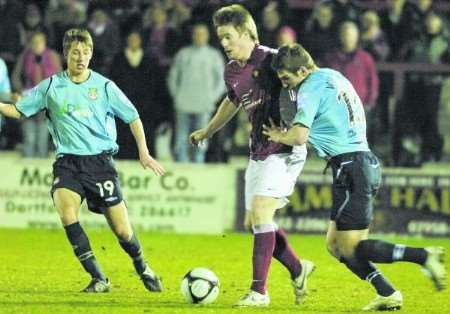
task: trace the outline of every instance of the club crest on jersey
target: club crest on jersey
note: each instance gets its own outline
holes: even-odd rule
[[[256,79],[257,78],[260,76],[260,71],[259,69],[255,69],[254,71],[253,69],[252,76],[252,77]]]
[[[97,93],[97,88],[89,88],[88,91],[88,95],[90,99],[95,100],[96,100],[98,96]]]

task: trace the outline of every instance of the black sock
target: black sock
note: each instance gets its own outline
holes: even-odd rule
[[[100,268],[91,249],[89,241],[86,235],[79,222],[77,222],[70,225],[64,227],[68,238],[73,248],[75,254],[79,260],[85,270],[90,274],[92,278],[98,278],[96,279],[106,280],[106,278],[100,269]]]
[[[422,248],[416,248],[406,247],[405,245],[397,244],[393,244],[379,240],[364,240],[359,242],[355,250],[356,256],[363,260],[368,260],[377,263],[390,263],[398,261],[403,261],[416,263],[422,265],[425,263],[427,256],[427,252]]]
[[[351,259],[347,259],[341,258],[341,262],[345,264],[349,270],[350,270],[362,280],[367,280],[376,290],[379,295],[384,296],[388,296],[392,294],[395,290],[391,284],[387,280],[383,275],[372,263],[368,261],[364,261],[355,257]]]
[[[139,241],[138,240],[134,233],[130,241],[125,241],[119,240],[119,242],[121,246],[128,254],[132,259],[133,260],[133,264],[137,273],[141,274],[145,271],[146,265],[144,258]]]

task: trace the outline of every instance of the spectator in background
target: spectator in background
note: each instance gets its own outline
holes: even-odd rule
[[[13,72],[12,79],[13,86],[16,91],[27,95],[33,87],[43,80],[62,70],[61,60],[57,52],[47,47],[46,36],[43,32],[37,32],[32,35],[29,47],[19,57]],[[29,158],[47,158],[49,150],[49,136],[45,113],[41,112],[28,119],[22,120],[23,140],[23,156]]]
[[[377,61],[385,61],[389,55],[390,49],[385,35],[383,31],[380,27],[380,22],[378,14],[374,11],[370,10],[365,12],[362,18],[362,27],[363,31],[361,35],[361,44],[364,49]]]
[[[262,10],[261,15],[261,25],[258,26],[259,29],[261,29],[261,41],[271,47],[277,47],[277,35],[281,26],[281,17],[279,12],[275,3],[271,2]]]
[[[171,62],[171,60],[178,47],[177,34],[175,30],[169,26],[167,12],[162,7],[156,6],[150,6],[144,13],[143,17],[142,28],[144,44],[144,49],[156,58],[161,66],[168,67]]]
[[[46,8],[45,15],[45,24],[49,26],[54,31],[54,48],[61,54],[63,53],[62,49],[63,37],[66,30],[72,28],[84,28],[87,20],[87,3],[81,0],[50,0]]]
[[[39,32],[45,33],[47,38],[47,42],[50,46],[53,44],[52,40],[53,38],[52,34],[52,30],[46,27],[40,9],[36,3],[31,2],[27,5],[25,9],[25,13],[22,21],[17,25],[19,32],[20,38],[20,42],[22,47],[26,47],[30,41],[34,33]]]
[[[371,55],[363,49],[359,47],[359,30],[355,23],[349,21],[343,23],[339,29],[339,38],[340,42],[339,49],[326,55],[324,64],[340,72],[351,82],[362,101],[365,110],[367,123],[369,144],[373,139],[376,128],[377,118],[373,109],[375,108],[378,95],[379,80],[374,61]]]
[[[281,28],[280,29],[277,34],[277,47],[280,47],[284,45],[294,44],[297,40],[297,35],[295,31],[290,27],[289,26],[285,26]]]
[[[156,87],[156,81],[162,80],[161,70],[156,61],[143,51],[141,34],[137,31],[133,30],[127,35],[125,48],[113,59],[113,65],[110,70],[110,76],[129,98],[136,108],[141,114],[141,119],[146,132],[150,155],[155,156],[156,151],[155,146],[155,132],[158,120],[160,115],[159,110],[160,105],[157,100],[159,92]],[[117,141],[120,148],[116,158],[129,159],[135,159],[139,158],[138,152],[132,135],[129,131],[129,126],[116,118],[116,123],[118,131],[118,136]]]
[[[88,23],[88,29],[92,35],[93,40],[96,44],[96,52],[93,57],[91,63],[93,69],[102,74],[108,73],[112,60],[120,49],[120,33],[117,24],[113,22],[105,11],[101,9],[96,9],[91,15],[91,17]]]
[[[171,66],[168,78],[168,86],[175,105],[175,160],[181,162],[193,161],[199,163],[204,162],[207,146],[203,145],[197,148],[190,155],[191,146],[188,141],[189,134],[195,130],[200,128],[208,122],[216,104],[225,91],[225,87],[223,82],[224,60],[220,51],[214,48],[209,45],[209,31],[207,25],[203,24],[195,24],[192,30],[192,43],[190,46],[183,48],[176,54],[173,65]]]
[[[314,59],[320,63],[323,61],[324,55],[334,49],[337,45],[336,34],[336,25],[334,21],[333,6],[329,1],[323,1],[318,3],[314,9],[311,17],[306,24],[306,35],[304,39],[300,40],[300,43],[310,52]]]
[[[346,21],[352,21],[357,23],[360,15],[361,9],[357,2],[352,0],[330,0],[333,6],[333,10],[336,24],[339,25]]]
[[[415,165],[421,165],[422,163],[433,159],[437,161],[440,160],[443,148],[443,138],[438,129],[438,115],[439,109],[441,88],[444,77],[438,74],[432,74],[412,73],[407,76],[404,101],[402,105],[400,115],[398,118],[398,130],[401,134],[395,133],[401,138],[396,140],[401,142],[402,146],[413,141],[417,141],[414,144],[420,147],[420,154],[416,155]],[[425,19],[425,33],[420,37],[406,45],[404,57],[408,62],[419,63],[438,64],[444,62],[444,57],[449,46],[449,39],[443,27],[444,23],[441,17],[431,12]],[[410,137],[418,132],[419,138]],[[397,141],[397,145],[401,144]]]
[[[377,144],[387,143],[391,141],[384,141],[380,140],[381,135],[389,136],[388,132],[390,131],[389,110],[389,103],[393,90],[393,78],[392,73],[386,72],[381,72],[379,75],[379,95],[377,100],[377,104],[374,109],[376,111],[372,114],[374,120],[372,124],[368,121],[369,127],[376,127],[376,134],[370,133],[368,137],[373,149],[377,150]],[[376,11],[369,10],[365,12],[362,18],[362,22],[361,47],[365,50],[372,56],[375,61],[380,62],[386,61],[390,53],[390,48],[386,37],[383,31],[380,27],[380,22],[379,17]],[[387,147],[381,147],[380,153],[383,151],[387,151]],[[384,127],[377,127],[382,125]]]
[[[409,12],[413,9],[411,4],[407,3],[406,0],[386,0],[387,9],[380,14],[380,23],[382,28],[386,35],[391,51],[389,59],[392,61],[396,61],[400,59],[400,52],[404,44],[407,37],[411,37],[411,31],[409,23]]]
[[[0,0],[0,19],[1,23],[0,32],[0,56],[6,64],[10,67],[13,65],[16,60],[17,56],[21,50],[19,30],[17,27],[18,24],[23,15],[23,3],[16,1]]]
[[[142,34],[144,50],[156,59],[162,71],[161,78],[158,82],[157,90],[159,91],[157,103],[162,104],[159,118],[160,122],[157,132],[157,144],[158,158],[168,159],[172,157],[172,149],[164,150],[168,146],[173,147],[174,143],[173,131],[174,119],[174,111],[173,106],[166,82],[169,66],[172,62],[173,57],[179,48],[179,37],[177,31],[169,26],[167,13],[162,6],[152,5],[144,12],[142,23]]]
[[[191,7],[184,2],[186,1],[178,0],[173,0],[172,3],[172,7],[169,13],[169,25],[174,28],[179,28],[181,27],[187,22],[191,19]]]
[[[2,58],[0,58],[0,102],[10,102],[11,88],[10,80],[9,79],[8,70],[6,64]],[[0,130],[1,132],[2,122],[2,117],[0,117]],[[3,138],[0,137],[0,147],[2,147]]]

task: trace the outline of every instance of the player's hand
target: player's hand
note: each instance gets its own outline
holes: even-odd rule
[[[161,164],[158,161],[151,157],[149,153],[147,152],[148,153],[140,154],[140,162],[144,169],[148,168],[152,169],[157,176],[161,176],[165,174],[165,170]]]
[[[198,146],[201,145],[202,141],[206,140],[208,137],[208,135],[206,129],[203,128],[195,131],[190,134],[189,139],[190,144],[194,146]]]
[[[267,136],[270,141],[278,143],[282,137],[283,131],[280,127],[276,126],[274,122],[271,118],[269,118],[270,126],[263,124],[263,129],[262,133]]]
[[[18,93],[11,93],[11,101],[14,105],[15,104],[23,97]]]

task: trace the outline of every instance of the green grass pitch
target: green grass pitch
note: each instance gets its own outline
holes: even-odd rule
[[[133,271],[131,263],[109,230],[88,230],[92,246],[103,269],[112,282],[112,291],[108,294],[88,295],[77,292],[87,284],[89,280],[74,256],[62,230],[28,230],[0,229],[0,313],[220,313],[355,313],[374,297],[375,293],[368,283],[358,279],[343,266],[330,257],[324,248],[324,236],[297,235],[289,237],[299,255],[315,262],[318,267],[309,282],[310,295],[306,302],[299,307],[293,304],[294,300],[287,272],[275,260],[272,264],[269,282],[269,290],[272,302],[269,308],[253,309],[233,309],[232,304],[247,291],[250,282],[252,239],[248,234],[229,234],[221,236],[209,236],[162,234],[141,232],[139,235],[147,257],[153,268],[163,277],[164,293],[156,294],[147,292]],[[417,265],[398,263],[394,265],[381,265],[380,267],[398,289],[402,291],[404,298],[403,313],[450,313],[450,291],[435,292],[430,281],[424,276]],[[220,278],[221,290],[218,300],[213,304],[205,306],[196,306],[185,303],[179,291],[181,279],[188,269],[201,265],[212,269]],[[415,246],[441,245],[450,251],[450,239],[384,238]]]

